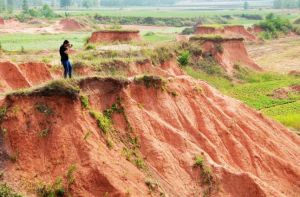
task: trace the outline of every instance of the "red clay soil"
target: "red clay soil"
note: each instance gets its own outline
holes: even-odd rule
[[[209,34],[223,34],[224,32],[224,30],[220,28],[211,27],[207,26],[197,26],[196,28],[196,32],[194,33],[202,35]]]
[[[123,30],[125,31],[119,30],[100,30],[102,31],[93,32],[92,35],[89,40],[89,43],[108,42],[113,42],[117,41],[124,42],[132,41],[136,41],[140,40],[140,38],[139,31],[131,30]]]
[[[22,73],[19,68],[15,64],[8,62],[0,62],[0,76],[1,90],[2,92],[6,90],[18,89],[23,88],[30,87],[30,83],[27,80],[22,74]]]
[[[252,69],[254,69],[260,71],[262,70],[249,56],[244,44],[243,39],[237,39],[231,38],[233,39],[225,39],[218,41],[214,41],[210,40],[204,41],[202,45],[201,46],[204,52],[206,53],[210,53],[225,70],[228,74],[233,74],[234,69],[234,65],[239,65],[246,66]]]
[[[165,62],[160,65],[153,65],[150,60],[146,60],[142,62],[133,63],[124,68],[124,72],[126,72],[128,76],[134,76],[139,75],[145,73],[149,73],[164,77],[168,77],[181,75],[185,74],[183,72],[178,66],[176,62],[176,60],[170,60]]]
[[[0,17],[0,25],[4,25],[5,23],[4,19]]]
[[[256,25],[253,25],[253,26],[249,28],[249,30],[251,33],[258,34],[264,31],[263,30],[261,27],[260,27]]]
[[[86,79],[81,82],[82,93],[89,96],[91,108],[100,111],[110,108],[119,97],[125,113],[114,113],[112,117],[114,131],[110,137],[114,144],[113,148],[108,148],[105,136],[98,127],[96,122],[82,106],[79,97],[73,100],[66,96],[8,96],[4,102],[8,107],[7,117],[2,121],[1,127],[8,131],[0,147],[6,147],[1,152],[12,156],[17,155],[16,163],[6,160],[3,170],[5,181],[17,190],[32,193],[38,182],[53,183],[58,176],[63,178],[66,190],[70,194],[77,197],[122,196],[160,196],[160,192],[168,196],[201,196],[208,192],[210,196],[223,197],[251,196],[260,197],[270,196],[283,197],[298,197],[300,192],[300,138],[280,124],[269,119],[234,99],[224,96],[206,83],[183,76],[170,79],[163,89],[147,88],[142,83],[124,82],[111,79]],[[140,170],[132,163],[126,160],[124,149],[127,140],[133,137],[138,137],[139,150],[147,166],[146,170]],[[199,167],[194,167],[196,155],[202,155],[205,159],[204,165],[212,169],[209,183],[204,184]],[[67,187],[67,170],[75,163],[74,182]],[[52,114],[42,113],[35,106],[46,106],[52,110]],[[39,136],[45,129],[49,132],[45,137]],[[144,182],[149,179],[153,180],[149,185],[149,189]],[[13,110],[17,105],[19,110]],[[169,93],[176,92],[177,96]],[[152,184],[154,189],[151,193]]]
[[[78,31],[84,29],[85,27],[84,25],[73,19],[63,19],[60,21],[60,25],[61,25],[63,30],[68,31]]]
[[[257,37],[247,30],[246,30],[244,26],[236,25],[234,26],[224,26],[224,28],[219,28],[204,26],[198,26],[196,29],[196,34],[202,35],[209,34],[226,35],[224,36],[236,37],[240,38],[241,37],[249,41],[255,41]]]
[[[233,36],[242,37],[247,40],[253,41],[256,40],[256,36],[246,30],[244,26],[236,25],[234,26],[225,26],[224,28],[225,34],[231,35]]]
[[[38,63],[30,62],[28,63],[20,64],[19,67],[22,73],[28,80],[31,84],[32,85],[37,85],[42,83],[46,81],[48,81],[52,79],[52,77],[47,67],[48,67],[47,65],[43,63]]]

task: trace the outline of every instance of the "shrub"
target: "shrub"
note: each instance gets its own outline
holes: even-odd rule
[[[143,83],[146,87],[147,88],[153,88],[157,89],[162,88],[164,87],[165,83],[161,77],[157,76],[145,76],[147,75],[144,76],[139,78],[135,78],[135,82],[139,83]]]
[[[5,106],[3,107],[1,107],[0,110],[0,121],[1,121],[5,118],[7,111],[7,107]]]
[[[148,32],[143,36],[154,36],[156,34],[153,32]]]
[[[94,111],[90,111],[90,114],[97,120],[99,128],[103,131],[104,134],[108,134],[111,129],[112,125],[111,121],[108,117],[104,116],[101,112]]]
[[[203,59],[196,63],[196,66],[206,73],[210,75],[215,75],[220,76],[224,75],[224,72],[221,67],[215,60],[215,59],[211,57],[207,57]]]
[[[53,111],[47,104],[39,103],[35,105],[35,109],[41,113],[48,115],[52,115],[53,113]]]
[[[15,192],[5,183],[1,183],[0,186],[0,196],[3,197],[21,197],[23,196]]]
[[[223,46],[219,43],[215,45],[215,47],[217,51],[217,52],[222,54],[224,51],[224,50]]]
[[[177,59],[178,63],[182,66],[187,66],[189,64],[190,56],[191,56],[189,51],[185,51],[180,54],[180,55]]]
[[[67,172],[66,177],[67,181],[69,185],[74,183],[75,181],[74,174],[77,169],[76,165],[74,164],[70,166]]]
[[[204,158],[201,156],[196,156],[195,158],[195,162],[194,166],[197,167],[203,167],[204,163]]]
[[[276,38],[278,37],[278,33],[287,33],[292,30],[293,27],[289,20],[287,19],[282,18],[278,16],[276,16],[272,13],[266,16],[265,20],[258,24],[266,33],[262,34],[262,37],[268,39],[272,38]]]
[[[38,137],[44,138],[48,136],[49,134],[49,128],[45,128],[47,129],[42,129],[44,130],[40,131],[38,135],[40,136]]]
[[[84,107],[82,108],[89,109],[89,100],[88,96],[82,95],[80,98],[82,106]]]
[[[97,48],[93,45],[89,44],[87,46],[86,44],[85,50],[93,50]]]
[[[180,33],[183,35],[189,35],[194,34],[195,31],[194,28],[187,28],[183,29],[184,30]]]
[[[158,190],[159,185],[158,185],[157,181],[151,179],[147,179],[146,181],[145,179],[145,183],[148,188],[151,192]]]
[[[61,178],[57,178],[55,182],[51,185],[43,184],[38,185],[36,191],[38,197],[60,197],[64,196],[65,192],[65,188],[64,190],[62,183],[62,179]]]

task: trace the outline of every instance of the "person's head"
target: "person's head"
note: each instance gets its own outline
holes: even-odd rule
[[[63,43],[64,46],[66,47],[70,45],[70,42],[67,40],[66,39]]]

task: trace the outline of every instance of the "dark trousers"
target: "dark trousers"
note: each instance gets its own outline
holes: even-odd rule
[[[72,78],[72,65],[69,60],[65,60],[67,61],[62,61],[62,64],[64,68],[64,78],[67,78],[69,75],[69,78]]]

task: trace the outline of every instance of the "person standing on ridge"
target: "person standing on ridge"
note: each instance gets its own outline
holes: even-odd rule
[[[69,78],[72,78],[72,65],[70,61],[69,62],[69,57],[70,49],[74,46],[67,40],[65,40],[61,46],[59,52],[60,50],[61,62],[64,68],[64,78],[67,78],[69,75]]]

